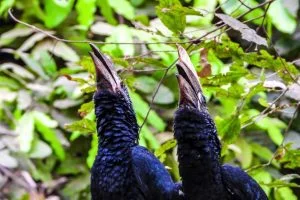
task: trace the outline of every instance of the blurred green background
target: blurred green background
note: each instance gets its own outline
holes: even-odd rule
[[[94,69],[88,53],[90,49],[87,43],[74,43],[59,41],[39,31],[15,22],[7,15],[10,7],[15,17],[62,39],[80,41],[92,40],[105,43],[98,45],[100,49],[112,58],[122,79],[128,86],[139,124],[143,123],[152,101],[152,109],[140,134],[140,144],[150,149],[167,166],[175,181],[179,179],[176,157],[176,143],[173,139],[172,127],[173,115],[177,107],[178,95],[177,82],[175,76],[176,70],[172,66],[164,78],[166,70],[177,58],[176,41],[187,47],[190,41],[206,35],[201,42],[193,45],[189,49],[192,61],[198,73],[208,101],[209,110],[216,123],[223,148],[222,155],[222,162],[240,166],[258,181],[271,199],[282,200],[295,200],[300,194],[300,118],[298,114],[300,97],[299,75],[300,57],[299,0],[278,0],[266,2],[261,0],[158,0],[0,0],[0,199],[33,199],[37,200],[78,199],[90,199],[89,188],[89,171],[97,151],[97,136],[95,132],[95,120],[92,96],[95,90]],[[153,101],[152,97],[155,92],[159,82],[164,77],[163,81]],[[225,19],[216,16],[216,12],[234,17]],[[242,15],[237,22],[231,20]],[[117,44],[124,42],[136,44]],[[222,28],[222,24],[229,25]],[[245,22],[246,28],[241,22]]]

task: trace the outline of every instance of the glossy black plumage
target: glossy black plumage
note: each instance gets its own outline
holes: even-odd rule
[[[267,196],[258,184],[240,168],[227,165],[221,165],[220,160],[221,146],[217,134],[215,125],[206,107],[206,102],[204,97],[194,69],[185,50],[179,46],[179,61],[177,65],[178,71],[178,79],[180,91],[180,98],[179,107],[175,114],[174,129],[174,135],[178,144],[178,151],[179,169],[182,180],[183,191],[187,200],[218,200],[222,199],[235,200],[266,200]]]
[[[93,51],[91,54],[96,68],[97,84],[97,90],[94,95],[95,111],[97,122],[97,130],[99,141],[98,151],[91,173],[91,191],[93,200],[154,200],[161,199],[163,200],[180,199],[178,186],[172,180],[164,165],[160,163],[158,159],[146,149],[138,145],[138,127],[136,119],[126,87],[124,86],[114,70],[112,64],[96,47],[92,45]]]

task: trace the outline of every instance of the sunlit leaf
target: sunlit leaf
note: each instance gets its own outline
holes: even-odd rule
[[[283,188],[279,188],[275,190],[275,196],[276,200],[298,200],[297,196],[293,193],[292,189],[287,187],[281,187]]]
[[[271,188],[265,185],[266,184],[267,184],[271,183],[272,179],[272,177],[270,173],[264,170],[260,169],[258,170],[256,170],[250,173],[251,176],[257,181],[268,196],[269,196],[270,192],[271,192]]]
[[[253,157],[252,154],[252,149],[249,143],[242,138],[241,138],[237,140],[236,143],[239,147],[242,150],[238,153],[236,153],[237,155],[237,159],[241,162],[243,170],[244,169],[246,169],[250,167],[252,162]]]
[[[275,27],[282,32],[291,34],[295,31],[297,24],[296,20],[288,10],[288,9],[285,8],[283,4],[283,0],[279,0],[271,3],[269,10],[267,13]]]
[[[96,123],[94,121],[84,118],[84,119],[77,121],[74,122],[70,124],[65,125],[65,128],[70,131],[78,131],[83,134],[87,134],[94,133],[96,129]]]
[[[47,121],[37,118],[35,118],[35,124],[37,129],[45,140],[50,144],[54,152],[58,157],[61,161],[62,160],[65,158],[65,152],[59,139],[55,131],[47,126]],[[46,122],[46,124],[44,123]]]
[[[238,115],[234,115],[229,118],[225,119],[216,118],[220,120],[216,120],[217,129],[219,134],[222,138],[222,139],[225,143],[229,144],[236,140],[240,132],[241,127],[239,117],[238,119]]]
[[[84,27],[89,27],[93,22],[94,18],[94,14],[96,10],[95,6],[96,4],[96,0],[78,0],[76,4],[76,9],[78,14],[78,18],[77,19],[80,24],[86,26]]]
[[[133,20],[135,16],[135,12],[134,8],[130,3],[129,1],[125,0],[108,0],[109,4],[115,11],[117,13],[123,16],[129,20]]]
[[[0,4],[0,16],[6,16],[7,14],[8,9],[10,9],[13,5],[15,2],[15,0],[3,0]]]
[[[61,23],[63,22],[63,21],[68,15],[71,11],[73,4],[74,4],[74,0],[45,0],[44,5],[45,3],[45,15],[46,13],[45,20],[45,25],[49,28],[53,28],[57,26]]]
[[[149,109],[149,107],[147,103],[136,93],[129,91],[130,97],[131,97],[134,108],[137,114],[141,116],[144,119],[146,116]],[[166,125],[164,121],[152,110],[149,114],[148,119],[147,117],[147,122],[157,129],[157,130],[162,131],[165,129]]]
[[[101,11],[101,12],[103,16],[107,21],[108,22],[111,24],[116,25],[117,23],[116,19],[114,17],[112,9],[109,3],[109,0],[97,0],[97,5],[100,7]]]
[[[169,29],[175,33],[181,33],[184,31],[186,24],[186,16],[179,10],[183,7],[182,6],[178,0],[173,0],[169,1],[165,0],[161,0],[159,6],[156,7],[156,12],[158,16],[165,26]]]
[[[26,112],[19,120],[17,124],[15,132],[19,134],[20,149],[23,152],[29,152],[31,148],[32,143],[34,138],[34,118],[31,112]]]
[[[162,144],[160,148],[155,151],[155,156],[159,157],[166,153],[169,150],[173,148],[177,145],[177,143],[175,139],[170,139],[172,140],[169,140],[163,144]]]
[[[2,76],[0,74],[0,87],[5,87],[15,90],[19,89],[20,86],[18,82],[13,79],[9,78],[10,77]]]
[[[31,150],[29,154],[30,157],[33,158],[37,159],[38,158],[40,159],[45,158],[51,155],[52,153],[52,151],[48,144],[40,140],[38,140],[34,142]]]

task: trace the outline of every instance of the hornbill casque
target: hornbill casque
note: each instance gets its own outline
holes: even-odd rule
[[[126,87],[118,76],[111,61],[106,56],[101,53],[95,45],[90,44],[93,51],[90,54],[93,60],[95,67],[97,88],[94,97],[97,132],[99,138],[97,155],[91,171],[91,192],[93,200],[171,200],[181,199],[180,184],[175,184],[162,163],[151,153],[145,148],[138,145],[138,126],[130,98],[127,91]]]
[[[186,200],[192,200],[267,200],[267,196],[257,182],[253,179],[240,168],[228,165],[221,165],[220,160],[221,145],[217,135],[216,127],[207,109],[205,97],[203,95],[201,87],[195,70],[186,51],[183,47],[178,46],[179,60],[177,64],[178,73],[177,77],[180,93],[179,106],[175,114],[174,127],[174,135],[178,145],[177,151],[179,164],[179,169],[182,181],[183,192]]]

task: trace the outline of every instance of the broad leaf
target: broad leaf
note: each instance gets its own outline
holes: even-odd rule
[[[68,16],[71,11],[72,7],[74,3],[74,0],[45,0],[44,5],[45,3],[45,15],[46,13],[45,19],[45,23],[46,27],[51,28],[53,28],[57,26],[64,21],[64,19]]]
[[[19,138],[20,150],[23,152],[29,152],[31,148],[34,137],[34,118],[32,113],[30,112],[26,112],[19,120],[17,124],[15,132],[19,135],[18,140]]]
[[[87,28],[93,23],[94,18],[94,14],[96,10],[95,6],[96,4],[96,0],[78,0],[76,4],[76,8],[78,15],[77,19],[79,23]]]

